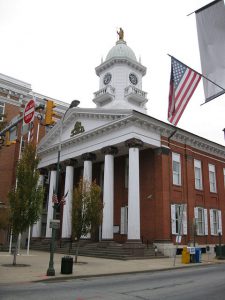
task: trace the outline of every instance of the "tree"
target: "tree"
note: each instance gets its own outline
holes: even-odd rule
[[[42,204],[44,196],[44,191],[42,186],[38,185],[39,173],[37,169],[38,164],[39,160],[36,156],[36,150],[34,145],[30,144],[25,146],[25,148],[21,158],[18,163],[16,169],[16,184],[11,190],[8,195],[10,206],[10,217],[13,234],[16,236],[16,248],[14,254],[13,265],[16,265],[16,259],[18,243],[18,239],[19,233],[23,233],[28,227],[33,225],[39,218],[41,213],[42,208]]]
[[[89,183],[80,179],[77,187],[75,188],[73,196],[72,217],[72,228],[73,238],[77,239],[77,244],[75,258],[75,263],[77,263],[80,242],[80,238],[87,235],[89,232],[93,233],[96,229],[102,222],[102,215],[103,207],[101,199],[101,189],[95,182]]]

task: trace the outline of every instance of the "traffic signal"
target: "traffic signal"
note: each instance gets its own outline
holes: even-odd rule
[[[53,119],[54,116],[58,116],[57,115],[54,111],[53,109],[56,107],[55,103],[51,100],[47,100],[45,115],[45,125],[52,125],[56,122]]]

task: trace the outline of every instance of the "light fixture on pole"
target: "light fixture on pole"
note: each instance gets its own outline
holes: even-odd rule
[[[73,100],[70,105],[69,107],[64,114],[62,119],[58,122],[60,122],[60,130],[59,139],[58,152],[57,163],[56,180],[55,189],[54,187],[53,193],[55,193],[57,197],[58,195],[59,185],[60,165],[61,144],[62,131],[63,127],[63,123],[66,115],[69,109],[76,107],[80,104],[80,101],[78,100]],[[49,266],[47,270],[47,276],[55,276],[54,261],[54,257],[56,229],[57,229],[54,225],[54,221],[56,221],[55,224],[59,223],[56,220],[56,211],[57,205],[55,202],[53,205],[53,218],[52,231],[52,235],[50,249],[50,255]],[[48,200],[51,201],[51,199]]]

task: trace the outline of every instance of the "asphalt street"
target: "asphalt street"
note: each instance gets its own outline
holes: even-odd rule
[[[69,279],[62,278],[55,281],[47,281],[27,283],[1,285],[0,294],[0,299],[5,300],[18,300],[23,299],[36,300],[40,299],[69,300],[95,300],[99,299],[112,300],[141,300],[161,300],[165,299],[170,300],[195,300],[199,299],[210,300],[225,300],[225,264],[218,264],[216,265],[206,265],[199,267],[162,271],[158,271],[151,273],[139,273],[85,278]]]

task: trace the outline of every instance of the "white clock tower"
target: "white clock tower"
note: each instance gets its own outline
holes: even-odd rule
[[[127,46],[127,45],[123,38],[123,31],[120,27],[119,35],[119,39],[116,44],[108,53],[104,62],[96,68],[96,73],[99,77],[99,90],[95,92],[93,102],[96,104],[97,108],[118,109],[131,109],[139,111],[143,113],[147,113],[146,107],[147,99],[146,97],[147,93],[142,90],[142,78],[146,73],[146,67],[137,61],[135,54],[131,48]]]

